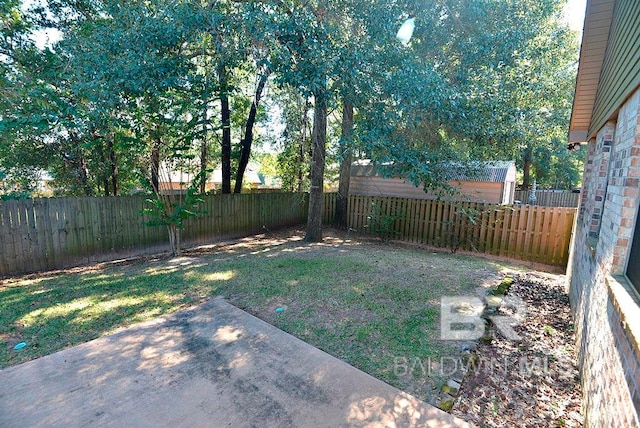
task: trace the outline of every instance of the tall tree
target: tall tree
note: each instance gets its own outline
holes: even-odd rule
[[[241,193],[243,182],[244,174],[250,159],[252,145],[254,137],[254,129],[257,117],[258,108],[261,97],[268,79],[271,72],[270,68],[267,65],[260,74],[259,76],[254,95],[244,129],[244,135],[240,142],[241,150],[236,177],[234,193]]]
[[[312,139],[312,153],[310,183],[309,200],[309,207],[305,240],[308,242],[318,242],[322,240],[322,221],[324,202],[324,176],[326,149],[327,117],[327,94],[325,89],[319,88],[314,96],[314,115]]]
[[[348,222],[347,213],[349,193],[349,187],[351,176],[351,169],[353,146],[352,141],[354,108],[350,101],[345,98],[342,104],[342,110],[341,137],[339,145],[340,164],[339,181],[339,186],[336,198],[335,222],[338,227],[345,229],[348,227]]]
[[[218,76],[220,87],[221,113],[222,138],[221,147],[222,185],[221,190],[223,194],[231,193],[231,123],[230,116],[231,114],[229,102],[229,85],[226,65],[220,64],[218,67]]]

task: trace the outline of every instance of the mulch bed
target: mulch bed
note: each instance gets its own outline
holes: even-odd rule
[[[576,356],[572,317],[564,283],[558,276],[530,273],[514,275],[514,281],[506,295],[515,301],[520,298],[524,304],[520,309],[514,310],[503,303],[496,315],[509,315],[520,321],[513,328],[521,340],[508,340],[492,323],[484,339],[479,342],[451,413],[481,427],[582,427],[581,406],[582,398]]]

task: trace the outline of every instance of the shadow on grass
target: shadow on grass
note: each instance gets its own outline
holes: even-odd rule
[[[397,376],[393,369],[393,360],[398,357],[422,360],[453,352],[451,345],[439,340],[439,302],[442,295],[470,295],[479,286],[492,281],[502,268],[499,264],[466,256],[430,253],[387,245],[329,240],[322,244],[306,244],[297,239],[276,238],[241,242],[187,253],[184,257],[155,259],[39,278],[17,279],[0,284],[0,366],[14,365],[101,336],[118,328],[166,314],[220,295],[235,305],[376,377],[384,380],[423,399],[428,399],[429,389],[439,380]],[[13,345],[24,340],[28,347],[14,352]]]
[[[14,365],[80,343],[96,338],[114,329],[162,315],[201,301],[203,296],[215,293],[216,281],[200,282],[195,287],[196,278],[188,279],[187,270],[147,273],[143,271],[136,275],[126,272],[107,270],[94,275],[76,274],[34,280],[32,284],[0,287],[0,366]],[[19,352],[12,350],[15,344],[24,341],[28,346]],[[142,268],[143,264],[135,267]]]
[[[3,371],[0,390],[0,426],[12,426],[17,421],[28,427],[50,421],[62,425],[105,425],[117,420],[120,425],[138,425],[142,422],[191,425],[213,420],[219,425],[274,426],[300,426],[320,419],[329,426],[368,426],[372,425],[421,426],[443,420],[443,415],[411,397],[397,391],[287,336],[273,327],[267,326],[218,299],[212,299],[206,304],[168,316],[164,322],[145,324],[34,362],[32,366]]]

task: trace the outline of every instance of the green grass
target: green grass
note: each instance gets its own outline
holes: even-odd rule
[[[124,265],[113,265],[34,278],[13,279],[0,284],[0,366],[11,366],[96,338],[120,328],[197,304],[213,296],[221,295],[237,306],[323,350],[395,386],[427,400],[442,380],[419,372],[401,375],[394,370],[395,358],[436,359],[458,351],[450,343],[439,340],[439,301],[443,295],[469,295],[488,277],[499,272],[505,266],[478,258],[440,254],[373,243],[355,243],[307,245],[297,241],[264,241],[253,244],[218,248],[214,254],[174,259],[147,260]],[[25,341],[28,347],[18,351],[13,350],[13,345]],[[280,307],[285,308],[281,314],[274,310]]]

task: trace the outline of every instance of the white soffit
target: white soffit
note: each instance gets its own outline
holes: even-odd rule
[[[615,0],[588,0],[585,19],[579,65],[577,76],[575,93],[569,129],[569,142],[584,142],[589,138],[588,131],[590,127],[593,109],[594,105],[607,45],[614,7]]]

